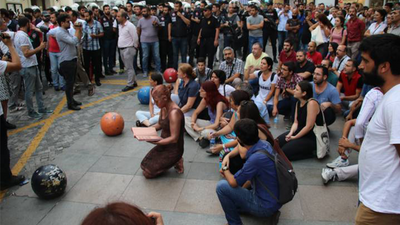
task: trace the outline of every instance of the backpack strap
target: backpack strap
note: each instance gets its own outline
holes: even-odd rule
[[[270,79],[271,84],[272,82],[273,81],[276,74],[275,72],[272,72]]]
[[[277,201],[279,204],[279,200],[278,199],[268,188],[258,177],[255,177],[255,178],[267,192],[271,195],[273,199]],[[261,150],[257,150],[256,153],[260,152],[261,154],[265,154],[270,159],[274,162],[275,162],[275,160],[274,156],[272,156],[267,150],[263,150],[259,149]]]

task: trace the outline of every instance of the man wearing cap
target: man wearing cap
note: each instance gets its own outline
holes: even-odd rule
[[[215,52],[216,47],[218,46],[219,28],[219,23],[216,18],[212,16],[212,8],[211,6],[207,6],[204,11],[204,17],[201,22],[201,27],[198,38],[197,42],[200,46],[200,57],[204,57],[208,56],[208,68],[213,69],[213,64]]]

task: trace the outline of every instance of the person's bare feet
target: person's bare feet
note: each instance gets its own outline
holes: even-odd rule
[[[183,156],[175,165],[174,167],[177,173],[180,174],[184,173],[184,166],[183,161],[184,163]]]

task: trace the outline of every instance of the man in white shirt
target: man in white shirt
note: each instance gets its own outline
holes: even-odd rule
[[[357,212],[356,219],[356,224],[400,224],[400,178],[400,115],[397,110],[400,103],[400,67],[398,61],[400,57],[400,37],[392,34],[385,34],[381,35],[373,35],[363,40],[360,46],[361,56],[362,60],[361,65],[364,69],[364,82],[367,84],[380,87],[384,95],[370,122],[363,142],[361,148],[359,158],[359,171],[360,175],[359,188],[359,195],[360,205]]]
[[[8,147],[7,133],[7,129],[6,120],[3,114],[3,110],[0,105],[0,191],[19,184],[25,180],[25,177],[22,175],[16,176],[12,175],[10,167],[10,153]],[[7,46],[11,55],[11,62],[4,61],[0,60],[0,75],[3,76],[7,73],[15,71],[19,71],[21,68],[21,63],[17,53],[14,48],[10,37],[8,34],[4,34],[6,38],[0,38],[0,42]]]
[[[127,13],[123,11],[119,11],[117,15],[117,19],[119,23],[119,30],[118,47],[120,50],[121,56],[127,71],[128,77],[127,86],[121,90],[124,92],[131,90],[138,86],[136,80],[136,76],[135,71],[133,65],[134,57],[137,51],[139,44],[137,31],[136,27],[132,23],[127,20]]]
[[[337,55],[334,60],[332,67],[334,73],[335,73],[339,78],[340,74],[345,67],[346,63],[350,58],[350,57],[346,55],[347,51],[346,45],[339,45],[336,52]]]
[[[47,43],[43,42],[38,47],[34,49],[27,33],[30,31],[31,24],[29,19],[25,17],[18,19],[18,23],[20,30],[16,34],[14,40],[14,44],[17,48],[17,52],[21,60],[22,68],[20,72],[24,80],[25,88],[25,99],[28,111],[28,116],[32,118],[40,118],[42,113],[52,113],[52,111],[45,108],[43,101],[43,86],[40,78],[38,64],[36,54],[44,49]],[[39,114],[34,108],[32,99],[33,93],[35,93]]]

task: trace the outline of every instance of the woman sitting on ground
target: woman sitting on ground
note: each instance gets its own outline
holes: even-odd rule
[[[174,92],[171,96],[172,101],[174,101],[181,109],[185,116],[191,116],[197,107],[200,101],[199,94],[200,85],[195,81],[196,76],[193,69],[191,65],[186,63],[181,63],[178,69],[178,79],[175,85]]]
[[[237,111],[237,115],[238,115],[240,119],[252,119],[257,123],[258,127],[258,135],[261,140],[265,140],[269,142],[276,152],[281,152],[279,145],[274,139],[272,135],[269,130],[269,127],[265,121],[260,115],[257,105],[253,101],[249,101],[245,100],[246,101],[242,101]],[[240,145],[236,145],[232,151],[230,152],[220,151],[220,161],[222,167],[228,165],[229,168],[232,174],[234,174],[242,168],[246,154],[245,149],[240,149]],[[238,143],[235,139],[236,144]],[[291,163],[287,160],[289,164]]]
[[[136,224],[145,225],[164,225],[162,217],[160,213],[152,212],[145,214],[142,210],[135,206],[127,203],[121,202],[116,202],[108,204],[104,207],[96,208],[90,212],[82,222],[81,225],[138,225]]]
[[[273,98],[275,91],[275,87],[278,77],[275,72],[272,72],[273,66],[273,62],[272,58],[268,57],[264,57],[261,61],[260,71],[259,72],[255,72],[255,74],[257,74],[259,78],[259,92],[256,98],[256,101],[263,102],[267,107],[269,114],[272,115],[273,105]]]
[[[217,87],[220,94],[227,98],[229,98],[232,92],[235,91],[235,88],[228,84],[225,84],[226,76],[225,72],[221,70],[214,70],[211,76],[211,81],[213,81]]]
[[[312,85],[307,81],[301,81],[296,85],[296,89],[294,91],[294,97],[299,100],[296,104],[295,115],[295,119],[290,131],[283,133],[278,137],[279,145],[289,160],[297,160],[309,158],[312,158],[315,154],[317,146],[316,143],[316,137],[313,130],[315,124],[321,125],[324,123],[318,102],[314,99],[312,99],[313,93]]]
[[[218,92],[216,85],[211,81],[205,81],[201,86],[200,92],[200,96],[202,99],[199,105],[191,117],[185,117],[185,128],[188,133],[195,141],[199,140],[199,144],[203,149],[209,145],[209,134],[216,131],[219,126],[220,119],[229,106],[228,100]],[[206,108],[208,109],[208,114],[211,120],[198,119],[198,115]]]
[[[161,141],[149,142],[156,145],[144,158],[141,163],[141,167],[143,171],[143,175],[147,178],[154,178],[174,166],[178,173],[183,173],[184,171],[183,163],[184,141],[184,116],[181,110],[170,98],[170,93],[168,88],[163,85],[158,85],[153,89],[152,93],[155,103],[160,109],[160,115],[158,123],[152,126],[161,131]]]
[[[150,92],[149,111],[138,111],[136,112],[136,116],[138,120],[136,122],[136,126],[139,127],[145,126],[148,127],[156,123],[159,119],[159,115],[160,109],[154,103],[154,101],[152,95],[150,90]],[[159,73],[152,73],[150,77],[149,78],[149,82],[152,88],[156,87],[155,86],[163,84],[163,78],[161,74]]]
[[[230,99],[230,106],[233,111],[232,115],[229,119],[224,117],[220,119],[220,126],[222,129],[211,134],[209,138],[215,138],[220,137],[223,144],[218,144],[211,148],[206,152],[216,155],[218,155],[220,151],[226,148],[228,151],[232,150],[237,144],[236,140],[236,136],[233,131],[234,125],[239,118],[237,115],[237,110],[241,102],[245,100],[250,100],[250,95],[245,91],[241,90],[237,90],[232,93]]]

